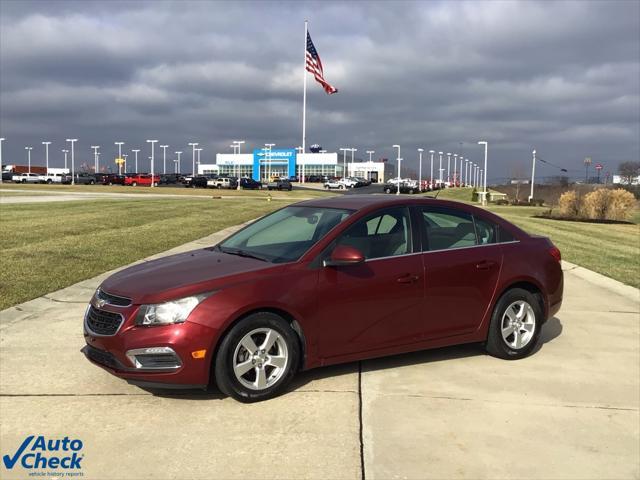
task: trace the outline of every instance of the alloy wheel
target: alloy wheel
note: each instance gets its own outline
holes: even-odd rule
[[[501,328],[502,338],[508,346],[514,349],[520,349],[528,345],[534,335],[536,323],[535,313],[530,304],[523,300],[519,300],[510,304],[506,309],[502,317]]]
[[[246,334],[236,346],[233,357],[233,369],[236,379],[245,387],[252,390],[264,390],[278,382],[285,372],[288,364],[289,356],[286,342],[280,333],[271,328],[257,328]]]

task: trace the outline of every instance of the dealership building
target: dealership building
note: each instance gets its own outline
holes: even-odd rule
[[[241,177],[249,177],[259,181],[272,177],[291,177],[304,175],[308,177],[313,175],[343,177],[345,169],[344,162],[339,162],[337,153],[300,153],[295,149],[281,149],[269,151],[258,149],[249,154],[235,154],[217,153],[215,164],[207,164],[201,163],[198,167],[198,174],[214,174]],[[347,176],[355,176],[365,178],[380,183],[385,181],[385,162],[347,162]]]

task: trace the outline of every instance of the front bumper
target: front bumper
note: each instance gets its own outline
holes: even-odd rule
[[[205,326],[187,321],[179,324],[149,327],[135,326],[134,321],[138,306],[124,308],[106,307],[123,316],[123,322],[114,335],[103,336],[91,331],[87,326],[86,320],[84,327],[85,347],[81,350],[90,361],[116,376],[125,379],[129,382],[148,386],[152,384],[158,387],[163,384],[168,388],[183,388],[206,387],[209,383],[213,349],[217,335],[217,331]]]

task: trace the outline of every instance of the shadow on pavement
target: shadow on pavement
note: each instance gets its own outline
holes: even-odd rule
[[[363,361],[362,366],[362,371],[372,371],[396,368],[424,363],[428,363],[459,359],[486,354],[483,345],[479,343],[472,343],[389,356]],[[301,389],[314,381],[330,378],[335,378],[345,375],[350,375],[358,372],[358,361],[345,364],[316,368],[311,370],[300,372],[296,375],[284,394]],[[187,400],[221,400],[227,397],[219,392],[215,386],[211,386],[206,390],[189,389],[181,390],[164,390],[141,388],[157,397]],[[545,345],[561,335],[563,330],[562,324],[557,317],[553,317],[544,324],[540,340],[530,355],[537,354]],[[319,388],[318,391],[336,391],[329,388]]]

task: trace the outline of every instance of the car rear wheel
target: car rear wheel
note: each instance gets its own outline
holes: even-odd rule
[[[135,186],[133,187],[137,186],[137,182],[133,181],[135,182],[132,182],[132,186]]]
[[[299,365],[300,347],[297,335],[288,323],[278,315],[268,312],[259,312],[245,318],[232,327],[222,342],[215,359],[215,379],[219,389],[225,394],[245,403],[264,400],[275,396],[281,392],[294,376]]]
[[[384,191],[385,191],[385,193],[389,194],[391,193],[391,189],[387,187]]]
[[[498,301],[493,313],[489,330],[486,347],[487,352],[493,356],[505,359],[518,359],[523,358],[530,354],[535,347],[540,335],[543,318],[543,312],[539,301],[531,292],[517,287],[506,292]]]

